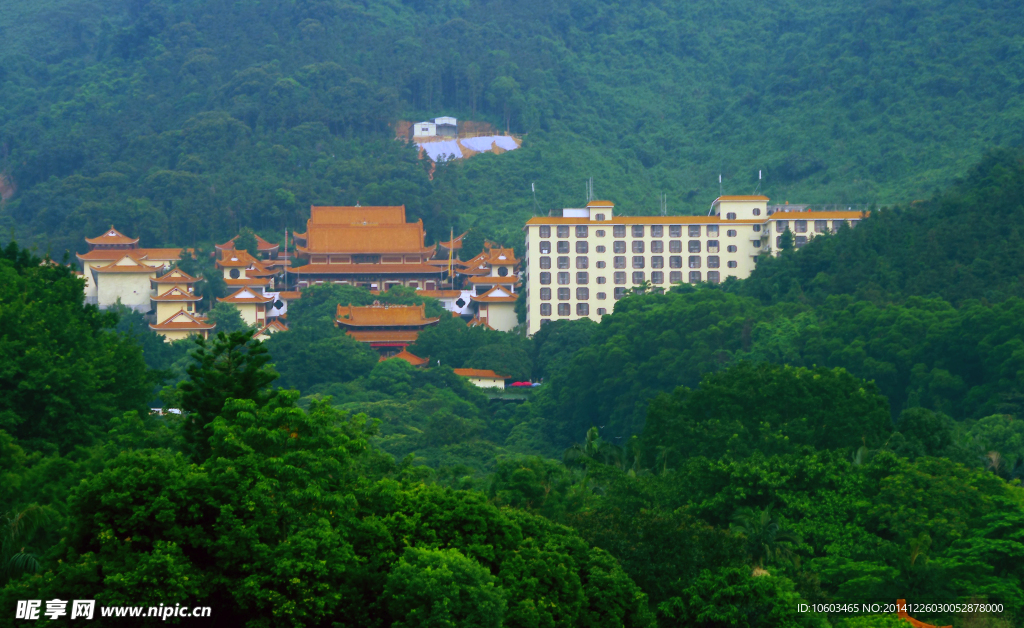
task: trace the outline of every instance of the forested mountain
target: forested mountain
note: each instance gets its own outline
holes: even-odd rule
[[[584,178],[595,176],[597,194],[615,201],[627,213],[653,213],[663,192],[672,211],[702,212],[716,195],[719,172],[729,193],[750,193],[763,169],[764,191],[777,200],[885,204],[926,198],[993,145],[1018,143],[1024,133],[1021,94],[1024,60],[1019,5],[1009,0],[881,2],[863,6],[828,0],[806,3],[601,1],[346,2],[341,0],[130,0],[114,3],[86,0],[10,1],[0,17],[0,89],[4,228],[55,252],[81,247],[81,237],[115,223],[148,242],[187,244],[229,237],[246,224],[278,239],[285,226],[300,224],[310,203],[405,203],[435,234],[475,226],[510,241],[534,207],[529,185],[536,182],[539,209],[580,204]],[[391,122],[445,114],[490,122],[527,136],[523,149],[442,169],[431,179],[412,149],[392,140]]]

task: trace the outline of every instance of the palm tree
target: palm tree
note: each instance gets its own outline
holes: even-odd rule
[[[731,531],[746,538],[748,555],[754,568],[762,568],[768,561],[789,560],[794,556],[792,545],[801,543],[802,539],[796,532],[783,527],[779,519],[773,512],[773,504],[762,510],[741,507],[733,516]]]
[[[37,573],[41,567],[38,555],[28,551],[24,543],[29,540],[36,530],[49,519],[49,510],[36,504],[19,511],[9,511],[0,516],[0,585],[25,573]]]

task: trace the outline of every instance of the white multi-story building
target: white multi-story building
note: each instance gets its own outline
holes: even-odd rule
[[[860,212],[767,211],[767,196],[723,196],[715,200],[708,216],[614,216],[613,202],[591,201],[586,208],[563,209],[561,217],[536,217],[526,223],[525,277],[527,296],[527,330],[532,336],[546,321],[588,318],[595,320],[612,311],[615,302],[636,286],[648,284],[655,289],[665,289],[676,283],[719,283],[729,277],[745,278],[752,272],[760,255],[777,253],[783,231],[792,229],[796,248],[818,233],[835,232],[843,221],[852,226],[864,215]]]

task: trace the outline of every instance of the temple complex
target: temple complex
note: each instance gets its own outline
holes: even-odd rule
[[[368,344],[386,357],[400,352],[416,341],[419,332],[429,326],[436,325],[440,319],[435,317],[426,317],[424,304],[408,306],[375,303],[370,306],[337,305],[336,326],[345,330],[347,334],[356,340]]]
[[[226,297],[218,297],[217,302],[227,303],[235,307],[239,312],[246,325],[264,327],[268,321],[267,313],[273,307],[275,296],[265,294],[259,290],[243,287]]]
[[[125,236],[112,227],[99,237],[85,239],[90,248],[88,253],[75,255],[82,264],[82,274],[87,279],[85,287],[85,302],[104,308],[112,306],[119,301],[126,306],[144,312],[149,310],[151,293],[150,282],[159,274],[169,269],[171,264],[179,259],[183,248],[149,249],[138,247],[139,239]]]
[[[333,282],[383,290],[397,284],[418,289],[437,290],[440,286],[445,267],[427,262],[434,256],[436,246],[425,246],[425,234],[422,221],[406,222],[405,206],[332,207],[313,205],[305,233],[293,233],[296,244],[296,256],[309,263],[287,270],[299,288],[318,283]]]

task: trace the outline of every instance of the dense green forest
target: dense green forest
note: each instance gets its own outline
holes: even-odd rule
[[[176,603],[211,607],[216,622],[253,626],[699,626],[883,628],[904,625],[883,612],[799,612],[799,604],[924,601],[997,603],[1003,612],[921,612],[917,618],[959,628],[1024,626],[1024,445],[1022,304],[1013,265],[983,265],[1013,250],[1011,229],[994,238],[990,228],[946,229],[948,224],[1013,224],[1021,220],[1024,153],[992,151],[957,184],[923,203],[878,210],[855,229],[843,229],[765,263],[746,281],[626,296],[604,320],[553,323],[531,339],[448,320],[422,335],[414,350],[431,358],[431,368],[418,369],[401,360],[383,361],[331,325],[337,302],[425,302],[410,289],[376,295],[350,286],[310,287],[288,315],[291,328],[260,344],[244,330],[205,341],[162,342],[146,330],[139,313],[85,307],[79,281],[66,266],[42,262],[13,243],[3,249],[0,313],[8,324],[0,343],[8,367],[0,373],[0,512],[4,516],[0,605],[6,612],[23,599],[95,598],[100,605]],[[528,400],[489,397],[450,371],[466,365],[503,369],[547,380]],[[932,250],[932,264],[900,265],[914,245]],[[955,279],[989,267],[985,287]],[[153,404],[181,412],[149,414]],[[444,313],[428,299],[428,314]]]
[[[764,191],[780,202],[892,204],[930,197],[993,145],[1018,145],[1024,135],[1024,53],[1019,6],[1010,0],[876,2],[862,7],[832,0],[786,4],[745,1],[685,3],[593,0],[525,1],[165,0],[10,0],[0,18],[0,174],[3,178],[0,228],[57,256],[113,223],[152,246],[220,241],[247,224],[277,242],[286,226],[302,225],[310,204],[406,204],[435,236],[473,226],[507,242],[518,241],[520,225],[534,211],[533,183],[538,210],[581,204],[585,178],[595,177],[597,195],[615,201],[625,213],[655,213],[663,192],[673,212],[702,213],[717,194],[720,173],[727,193],[750,193],[764,171]],[[394,140],[393,122],[445,115],[491,123],[526,136],[523,149],[439,168],[432,179],[414,149]]]

